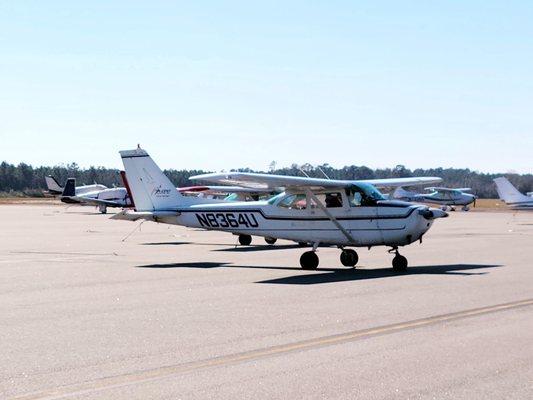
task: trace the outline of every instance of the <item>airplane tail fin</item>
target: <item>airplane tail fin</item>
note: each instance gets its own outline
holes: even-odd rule
[[[48,191],[53,194],[60,194],[63,192],[63,188],[57,181],[53,176],[49,175],[50,176],[45,176],[45,180],[47,187]]]
[[[508,204],[531,201],[532,199],[525,195],[521,193],[510,183],[508,179],[504,177],[496,178],[495,177],[494,181],[496,185],[498,194],[501,200]]]
[[[134,201],[136,211],[168,211],[176,209],[182,201],[182,197],[168,178],[156,164],[145,150],[138,148],[134,150],[120,151],[133,201]]]
[[[394,199],[409,199],[415,196],[417,194],[416,193],[409,191],[405,190],[403,187],[399,186],[393,192],[391,197]]]
[[[75,196],[75,192],[76,180],[75,178],[68,178],[64,188],[62,192],[62,197],[71,197]]]

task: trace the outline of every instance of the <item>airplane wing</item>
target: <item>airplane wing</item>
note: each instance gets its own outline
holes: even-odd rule
[[[182,187],[178,188],[180,193],[197,193],[220,194],[243,193],[251,194],[262,193],[270,193],[272,189],[266,188],[252,188],[240,186],[213,186],[200,186]]]
[[[317,178],[300,177],[253,173],[247,173],[233,172],[231,173],[216,173],[199,175],[191,177],[191,179],[220,183],[221,184],[236,185],[249,188],[258,189],[271,189],[285,188],[289,189],[306,188],[317,190],[321,190],[331,188],[346,188],[358,183],[368,183],[373,185],[378,188],[404,186],[423,185],[442,181],[442,179],[437,177],[419,177],[399,178],[360,180],[337,180]]]
[[[442,181],[442,178],[438,177],[407,177],[403,178],[398,178],[376,179],[353,181],[356,182],[362,182],[371,184],[378,188],[394,187],[405,186],[412,186],[425,185],[433,183],[438,183]]]
[[[424,189],[428,191],[447,192],[452,192],[459,191],[464,192],[473,190],[470,188],[455,188],[435,187],[428,187]]]

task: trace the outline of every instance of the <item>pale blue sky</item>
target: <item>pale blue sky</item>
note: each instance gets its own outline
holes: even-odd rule
[[[367,1],[204,1],[186,2],[144,1],[17,1],[0,3],[0,160],[47,165],[75,161],[82,165],[122,166],[117,151],[142,144],[164,168],[198,168],[214,170],[242,167],[266,169],[273,159],[280,166],[307,162],[346,165],[429,167],[466,167],[483,171],[533,172],[533,1],[449,1],[445,2]]]

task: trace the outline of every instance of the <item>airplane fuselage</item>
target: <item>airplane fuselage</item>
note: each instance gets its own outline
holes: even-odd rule
[[[193,205],[176,209],[179,215],[158,217],[156,222],[161,222],[211,230],[227,231],[232,233],[281,238],[299,242],[316,242],[330,244],[356,246],[373,246],[377,245],[398,246],[406,245],[420,239],[431,226],[434,219],[424,217],[424,212],[431,212],[428,207],[395,201],[381,201],[375,206],[342,207],[327,209],[337,222],[351,235],[354,241],[350,241],[325,213],[319,207],[305,210],[285,209],[262,202],[203,204]]]

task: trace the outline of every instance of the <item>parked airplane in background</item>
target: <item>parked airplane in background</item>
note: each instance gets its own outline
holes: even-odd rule
[[[65,187],[61,187],[53,177],[47,175],[46,180],[49,192],[53,194],[61,194],[60,198],[62,202],[72,204],[84,204],[97,206],[100,212],[106,214],[108,207],[123,208],[134,207],[128,188],[128,182],[124,171],[120,171],[124,187],[106,188],[108,187],[99,184],[80,186],[76,187],[74,178],[69,178]],[[269,197],[274,194],[271,190],[261,189],[253,189],[234,186],[192,186],[190,187],[182,187],[176,189],[181,193],[185,195],[204,197],[212,202],[231,201],[248,201],[257,200],[261,197]],[[276,239],[266,239],[268,244],[273,244]]]
[[[136,221],[140,219],[199,228],[224,231],[238,234],[287,239],[298,242],[312,243],[313,249],[302,254],[300,262],[303,269],[317,269],[319,261],[316,251],[320,244],[335,245],[342,249],[340,260],[344,266],[356,266],[359,255],[351,247],[389,246],[395,254],[392,263],[394,269],[402,271],[407,268],[407,259],[399,254],[398,248],[422,239],[436,218],[447,217],[446,212],[425,206],[396,201],[386,201],[375,186],[405,185],[429,178],[407,178],[361,181],[334,180],[260,174],[233,173],[203,175],[191,178],[265,188],[285,188],[284,192],[266,201],[210,203],[207,199],[183,196],[174,188],[171,182],[143,149],[120,151],[137,211],[125,210],[111,218]]]
[[[462,206],[462,211],[469,211],[469,204],[474,204],[475,208],[476,196],[470,193],[464,193],[472,190],[469,188],[459,188],[429,187],[425,189],[432,192],[427,194],[413,192],[403,189],[403,187],[398,187],[392,194],[392,198],[401,200],[426,203],[441,205],[444,212],[449,207],[451,211],[455,210],[454,206]]]
[[[107,207],[114,207],[121,208],[128,207],[132,207],[133,204],[129,195],[126,187],[107,188],[89,191],[85,191],[81,193],[77,190],[75,178],[68,178],[61,196],[61,201],[67,203],[76,203],[93,205],[97,206],[100,212],[104,214],[107,213]]]
[[[511,184],[507,178],[503,177],[499,177],[494,179],[500,199],[504,201],[510,208],[518,210],[533,210],[533,198],[527,195],[521,193]]]
[[[49,193],[53,195],[61,195],[65,189],[57,181],[53,176],[45,176],[46,185]],[[107,189],[106,185],[96,184],[86,185],[75,187],[75,194],[78,195],[90,192],[99,191]]]

